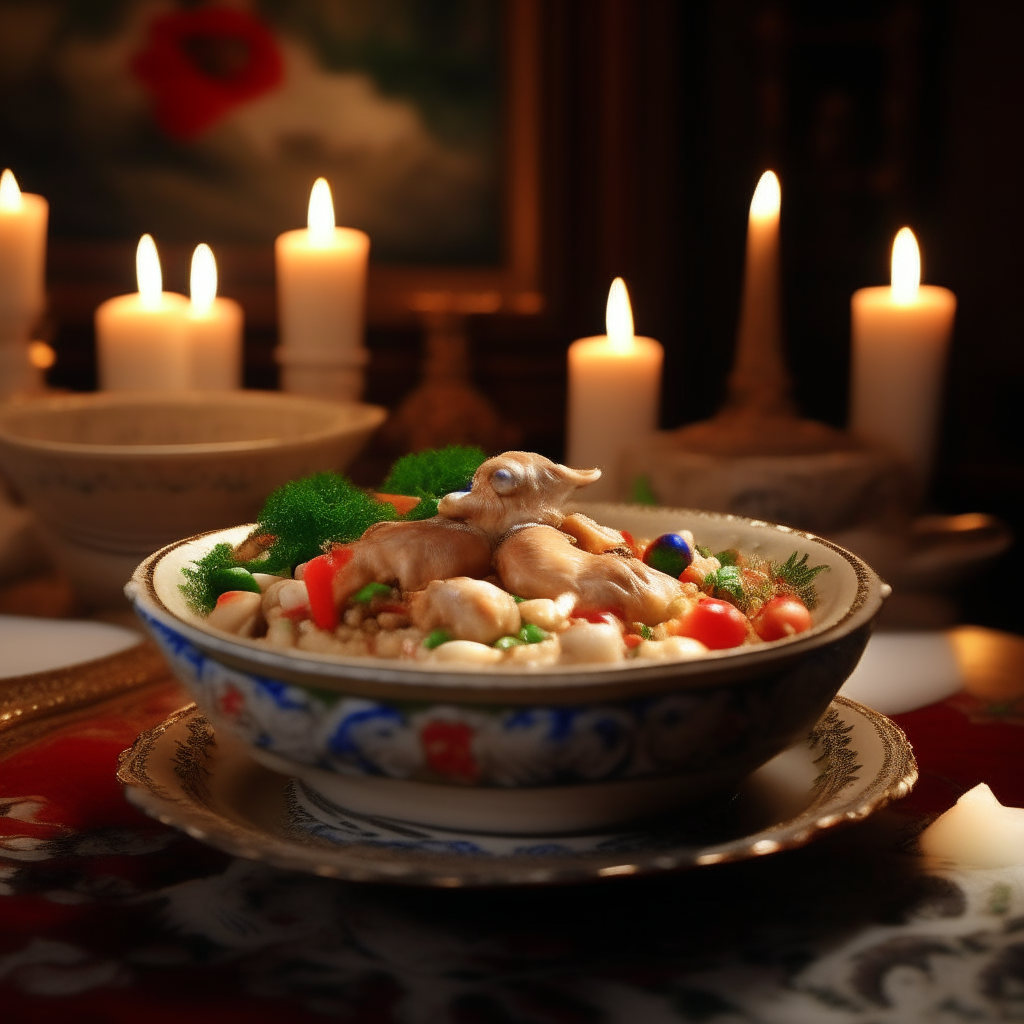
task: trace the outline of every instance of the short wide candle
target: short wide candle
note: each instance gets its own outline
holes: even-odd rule
[[[158,256],[152,237],[146,234],[140,240],[135,258],[139,292],[113,298],[101,304],[95,313],[99,378],[100,389],[113,391],[134,390],[170,391],[189,389],[191,374],[186,318],[189,302],[182,294],[162,292],[162,275]]]
[[[906,227],[899,232],[893,246],[891,287],[860,288],[851,299],[852,333],[851,393],[849,427],[854,433],[897,454],[910,467],[920,487],[926,485],[933,463],[945,364],[956,310],[956,296],[946,288],[920,285],[920,255],[914,235]]]
[[[624,447],[653,432],[657,426],[663,356],[663,347],[653,339],[635,336],[628,296],[622,278],[617,278],[610,289],[606,315],[606,335],[580,339],[571,344],[568,354],[569,395],[568,399],[567,464],[577,468],[602,468],[602,479],[586,489],[587,499],[623,497],[624,483],[620,478],[620,458]]]

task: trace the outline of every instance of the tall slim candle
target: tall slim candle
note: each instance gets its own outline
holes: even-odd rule
[[[780,239],[781,186],[775,172],[768,170],[761,175],[753,195],[749,210],[743,288],[734,367],[728,381],[729,405],[766,414],[790,412],[789,383],[782,351]]]
[[[233,300],[217,296],[218,277],[215,256],[207,244],[199,244],[193,253],[190,278],[190,302],[187,319],[191,365],[190,376],[191,387],[197,390],[229,390],[241,387],[243,314],[241,306]]]
[[[625,446],[653,432],[657,426],[663,353],[662,346],[653,339],[635,336],[631,309],[625,283],[617,277],[610,288],[606,310],[606,335],[574,340],[568,351],[569,394],[568,401],[567,463],[576,468],[600,467],[604,472],[603,478],[587,489],[587,498],[618,498],[624,496],[624,482],[621,478],[620,455]]]
[[[6,335],[17,335],[27,340],[29,331],[42,312],[44,305],[44,281],[48,203],[42,196],[21,192],[11,169],[5,169],[0,176],[0,330]]]
[[[276,238],[275,253],[281,345],[275,354],[282,367],[282,385],[285,390],[351,399],[360,397],[363,381],[362,368],[369,357],[363,345],[364,315],[369,238],[363,231],[336,226],[332,197],[328,183],[322,177],[315,182],[310,195],[306,228],[285,232]]]
[[[916,239],[908,227],[896,235],[892,251],[891,286],[859,289],[851,298],[852,342],[850,429],[855,433],[896,453],[909,465],[920,487],[925,485],[932,469],[945,363],[956,311],[956,296],[948,289],[920,284],[920,255]]]
[[[137,293],[114,297],[101,304],[95,313],[100,388],[104,390],[138,390],[171,391],[188,389],[190,385],[190,363],[186,319],[188,302],[182,294],[163,292],[160,262],[152,237],[146,233],[140,240],[136,254]]]

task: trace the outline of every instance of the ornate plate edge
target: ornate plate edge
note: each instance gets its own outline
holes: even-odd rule
[[[903,731],[887,717],[851,699],[837,696],[829,707],[843,706],[872,725],[883,749],[883,762],[872,780],[859,788],[855,798],[841,800],[838,792],[818,796],[804,812],[769,828],[700,853],[700,848],[674,853],[653,853],[616,862],[614,853],[589,853],[539,860],[535,868],[504,858],[466,858],[464,871],[453,873],[451,856],[415,852],[416,866],[380,860],[368,867],[345,859],[341,850],[331,858],[318,858],[313,850],[226,819],[193,792],[191,801],[171,793],[151,779],[147,763],[163,733],[184,719],[196,722],[189,727],[194,737],[201,722],[212,735],[212,729],[194,703],[179,709],[153,728],[145,731],[119,756],[117,778],[126,788],[126,798],[146,814],[197,839],[238,857],[263,861],[286,870],[299,870],[352,882],[392,883],[443,888],[580,883],[612,877],[642,876],[740,861],[801,847],[834,827],[863,819],[910,792],[918,779],[918,765]],[[206,748],[202,744],[181,744],[178,757]],[[783,834],[778,839],[756,838],[769,831]]]

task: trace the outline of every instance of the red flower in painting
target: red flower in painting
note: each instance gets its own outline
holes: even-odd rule
[[[154,115],[163,132],[177,140],[188,141],[202,134],[239,103],[251,100],[277,86],[283,78],[283,61],[271,32],[257,19],[243,11],[215,8],[176,12],[157,17],[151,22],[146,46],[132,62],[132,71],[154,99]]]
[[[421,740],[426,759],[430,768],[440,775],[462,781],[473,782],[480,776],[480,770],[472,751],[473,730],[465,723],[446,721],[432,721],[425,725],[421,732]]]

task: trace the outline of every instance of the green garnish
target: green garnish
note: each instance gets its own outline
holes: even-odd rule
[[[639,623],[639,635],[646,641],[650,641],[654,639],[654,634],[652,629],[647,625],[643,623]]]
[[[477,447],[451,445],[444,448],[409,454],[396,461],[380,489],[384,493],[404,495],[421,498],[420,503],[404,517],[414,521],[429,518],[437,514],[438,499],[451,492],[467,489],[477,468],[487,459],[485,453]]]
[[[218,598],[225,589],[219,589],[216,580],[223,572],[238,568],[232,557],[232,546],[226,543],[219,543],[209,552],[191,565],[183,566],[182,572],[187,582],[180,585],[180,589],[190,607],[198,613],[207,614],[212,611]]]
[[[328,542],[345,542],[357,540],[373,523],[396,518],[393,505],[377,501],[338,473],[322,472],[286,484],[274,491],[267,500],[258,519],[258,531],[274,535],[275,539],[265,556],[264,571],[288,575],[294,566],[320,555]]]
[[[697,552],[701,557],[708,558],[713,557],[710,548],[702,545],[694,545]]]
[[[719,561],[722,566],[734,566],[738,564],[739,557],[739,553],[735,548],[730,548],[717,553],[713,556]]]
[[[516,595],[511,595],[514,602],[517,604],[523,603],[526,599]]]
[[[392,589],[388,585],[376,582],[372,582],[367,584],[353,595],[350,600],[355,603],[362,604],[369,604],[375,597],[388,595]]]
[[[524,641],[515,636],[508,635],[500,638],[493,644],[493,647],[502,650],[507,650],[513,647],[522,645]]]
[[[446,630],[438,628],[431,631],[423,642],[424,646],[428,649],[434,649],[452,640],[451,636]]]
[[[262,592],[258,583],[250,571],[242,566],[235,565],[229,568],[221,569],[211,574],[210,580],[214,587],[218,589],[221,594],[230,591],[244,591],[256,593]]]
[[[829,570],[829,565],[807,566],[808,556],[807,552],[798,560],[798,552],[793,552],[784,563],[771,563],[768,572],[773,581],[783,589],[796,595],[810,611],[817,604],[817,594],[813,582],[818,575]]]
[[[532,644],[542,642],[548,638],[548,633],[535,624],[528,623],[523,625],[518,634],[518,638],[522,644]]]

